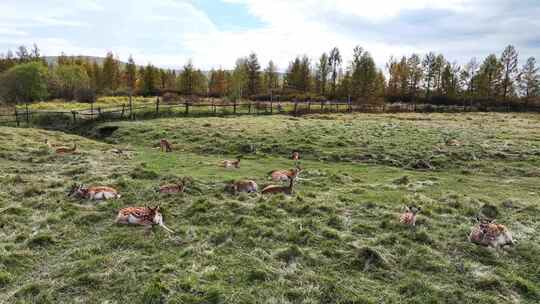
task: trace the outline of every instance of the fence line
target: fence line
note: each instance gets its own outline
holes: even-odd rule
[[[330,101],[294,101],[290,102],[272,101],[210,102],[197,102],[189,101],[163,102],[158,96],[153,104],[149,102],[143,105],[133,105],[131,98],[128,103],[117,106],[96,107],[92,104],[89,109],[71,110],[30,110],[27,104],[22,110],[15,108],[12,114],[0,114],[0,125],[14,125],[19,126],[23,123],[28,127],[31,123],[42,124],[58,123],[50,120],[56,117],[62,117],[65,124],[75,124],[79,122],[97,120],[115,120],[157,117],[162,116],[187,116],[258,115],[286,114],[295,116],[313,113],[337,113],[356,112],[379,113],[418,112],[462,112],[479,111],[480,109],[469,106],[445,106],[426,104],[410,104],[406,103],[384,104],[354,104],[350,102]],[[508,107],[494,107],[481,110],[499,112],[508,112]],[[528,109],[530,110],[540,112],[540,108]]]

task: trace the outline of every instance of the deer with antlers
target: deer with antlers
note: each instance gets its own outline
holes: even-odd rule
[[[469,237],[469,241],[476,244],[495,248],[499,248],[503,247],[507,245],[513,245],[514,241],[511,232],[504,225],[495,223],[495,220],[481,219],[478,217],[476,217],[477,223],[471,230]]]
[[[169,228],[164,224],[163,220],[163,216],[160,210],[160,206],[153,207],[155,208],[147,207],[129,207],[119,210],[118,214],[115,220],[116,224],[122,224],[141,225],[150,228],[157,225],[163,228],[170,233],[174,233],[174,231]]]
[[[295,151],[294,151],[291,156],[291,159],[297,162],[299,161],[300,157],[300,156],[299,152]]]
[[[118,198],[122,197],[117,190],[111,187],[102,186],[86,187],[80,184],[74,184],[71,188],[68,194],[69,197],[75,197],[84,199],[97,200],[104,200]]]

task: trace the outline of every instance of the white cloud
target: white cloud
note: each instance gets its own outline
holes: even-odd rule
[[[213,22],[213,16],[200,9],[197,0],[134,0],[130,1],[76,0],[67,3],[61,0],[31,1],[2,0],[0,7],[0,49],[14,48],[18,45],[37,43],[44,53],[53,55],[63,51],[69,54],[84,54],[102,56],[109,50],[113,51],[125,61],[131,53],[139,64],[151,63],[165,67],[179,67],[191,58],[197,66],[206,69],[217,67],[232,68],[236,58],[256,52],[263,67],[272,58],[283,71],[295,56],[306,54],[315,61],[319,55],[337,45],[347,62],[355,45],[361,45],[371,53],[381,68],[391,55],[400,56],[414,52],[423,53],[431,50],[444,53],[449,59],[463,62],[472,56],[483,57],[492,52],[499,53],[506,44],[516,44],[522,57],[539,54],[540,40],[537,36],[540,20],[534,17],[540,14],[540,3],[533,0],[414,0],[405,1],[393,0],[362,1],[358,0],[221,0],[238,4],[263,23],[254,28],[230,26],[236,30],[223,30]]]

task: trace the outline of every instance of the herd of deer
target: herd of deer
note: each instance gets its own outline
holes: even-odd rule
[[[513,245],[514,241],[511,233],[504,225],[496,224],[494,220],[483,219],[476,217],[477,223],[472,228],[468,238],[470,242],[477,244],[494,248],[501,248],[507,245]],[[115,222],[119,224],[129,224],[142,225],[148,228],[157,225],[172,233],[173,231],[164,224],[162,214],[158,207],[129,207],[121,209],[118,213]],[[288,182],[288,185],[268,185],[261,190],[261,194],[273,194],[282,193],[292,195],[294,183],[303,169],[298,165],[300,158],[299,152],[293,152],[291,157],[296,163],[296,168],[289,170],[274,170],[268,173],[274,182]],[[104,186],[88,187],[82,185],[74,184],[67,196],[93,200],[103,200],[120,198],[121,196],[116,189]],[[225,190],[235,195],[240,192],[249,193],[257,193],[260,189],[254,180],[238,180],[226,185]],[[422,207],[412,206],[406,206],[398,221],[404,225],[415,226],[418,214]],[[183,183],[161,185],[157,190],[160,193],[181,193],[186,189]],[[76,144],[71,148],[53,145],[46,139],[45,144],[59,154],[75,153],[77,148]],[[224,160],[219,164],[225,168],[240,168],[240,159],[234,160]],[[159,145],[162,152],[172,152],[172,146],[167,140],[161,139]]]

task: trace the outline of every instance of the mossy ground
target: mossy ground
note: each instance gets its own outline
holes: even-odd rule
[[[210,118],[182,118],[98,124],[82,133],[85,137],[35,129],[0,128],[0,303],[414,303],[538,303],[540,299],[540,248],[538,234],[540,227],[540,116],[525,114],[407,114],[385,115],[354,114],[350,115],[315,115],[298,118],[285,116]],[[273,169],[287,169],[295,165],[288,158],[292,150],[301,151],[303,172],[293,196],[230,195],[223,192],[226,181],[247,177],[263,185],[270,183],[266,174]],[[510,228],[519,243],[511,249],[496,251],[467,243],[467,235],[477,213],[489,214]],[[149,233],[138,227],[119,226],[112,224],[117,210],[127,205],[162,205],[166,224],[177,232],[173,236],[157,228]],[[122,192],[122,199],[97,204],[65,197],[71,182],[114,186]],[[423,209],[415,229],[399,225],[398,216],[404,204],[419,204]],[[154,190],[159,184],[184,178],[190,185],[182,195],[158,195]],[[79,143],[81,154],[56,156],[43,145],[45,137],[55,143]],[[240,170],[219,168],[218,161],[243,155]],[[161,137],[173,142],[174,153],[160,153],[155,147]],[[112,148],[127,150],[127,157],[110,152]],[[112,134],[98,131],[105,127],[119,127]]]

